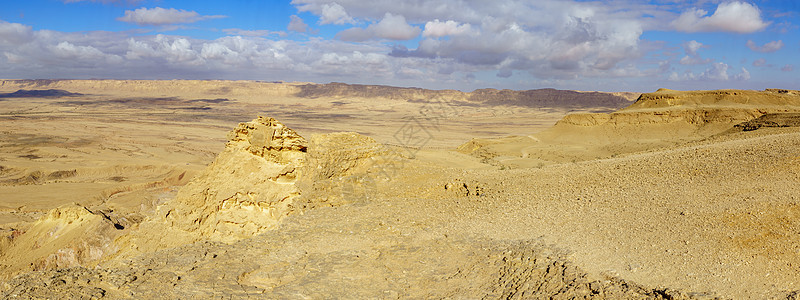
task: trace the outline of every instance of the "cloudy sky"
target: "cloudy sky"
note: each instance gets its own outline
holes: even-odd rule
[[[255,0],[208,1],[192,0],[28,0],[3,2],[0,11],[0,78],[223,79],[233,79],[360,83],[465,90],[488,87],[518,89],[553,88],[613,91],[652,91],[658,88],[687,89],[743,88],[748,89],[781,88],[800,89],[800,1],[788,0],[737,1],[715,0],[620,0],[598,1],[572,0],[300,0],[283,1]]]

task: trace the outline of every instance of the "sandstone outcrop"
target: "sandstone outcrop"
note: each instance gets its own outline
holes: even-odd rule
[[[183,232],[191,237],[188,241],[205,240],[230,242],[249,237],[275,228],[283,217],[314,207],[339,205],[352,202],[347,189],[360,188],[364,184],[375,184],[365,176],[382,147],[372,139],[355,133],[338,133],[314,135],[308,140],[273,118],[259,117],[253,121],[239,124],[230,134],[226,147],[206,169],[179,191],[175,199],[160,208],[164,220],[153,220],[157,223],[164,222],[169,227]],[[162,241],[163,247],[171,245]]]
[[[167,204],[169,208],[164,215],[167,223],[177,228],[216,240],[230,241],[249,236],[273,228],[279,219],[291,211],[293,200],[301,194],[294,184],[296,180],[297,170],[303,163],[307,149],[307,141],[295,132],[274,119],[260,117],[253,121],[239,124],[229,135],[230,141],[210,166],[180,190],[175,200]]]

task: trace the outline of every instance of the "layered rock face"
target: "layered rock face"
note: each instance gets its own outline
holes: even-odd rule
[[[791,112],[800,109],[800,94],[795,91],[783,90],[750,91],[738,90],[694,91],[685,92],[661,89],[654,93],[643,94],[631,105],[619,111],[608,114],[573,114],[565,116],[558,124],[563,125],[591,126],[606,125],[618,127],[627,125],[632,126],[651,124],[660,124],[682,122],[698,126],[717,123],[723,123],[729,125],[751,120],[767,113],[778,113]]]
[[[272,118],[259,117],[251,122],[239,124],[229,135],[229,139],[228,148],[248,150],[253,155],[262,157],[272,162],[280,164],[294,165],[301,162],[307,150],[307,141],[293,130]]]

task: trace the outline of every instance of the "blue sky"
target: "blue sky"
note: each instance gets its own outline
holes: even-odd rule
[[[785,0],[744,1],[708,0],[615,0],[607,1],[529,0],[488,1],[480,0],[370,0],[216,1],[160,0],[31,0],[23,1],[4,1],[0,13],[0,78],[229,79],[359,83],[466,90],[488,87],[518,89],[553,88],[613,91],[651,91],[661,87],[685,90],[731,88],[753,89],[776,88],[800,89],[800,2]]]

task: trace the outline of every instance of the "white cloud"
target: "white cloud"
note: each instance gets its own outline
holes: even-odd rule
[[[31,27],[17,23],[11,23],[0,20],[0,45],[5,44],[15,45],[31,41],[33,38],[33,32]]]
[[[790,72],[794,70],[794,66],[792,64],[788,64],[784,66],[781,69],[781,71],[788,72]]]
[[[640,38],[645,27],[654,28],[667,22],[669,15],[660,6],[623,1],[611,4],[595,1],[540,0],[536,1],[508,0],[499,5],[495,2],[469,0],[413,1],[379,0],[368,1],[350,0],[293,0],[292,4],[301,12],[309,12],[324,19],[323,8],[327,5],[340,5],[356,23],[385,19],[387,11],[395,16],[403,16],[407,24],[424,24],[423,39],[416,47],[396,47],[391,54],[394,58],[416,58],[430,61],[447,60],[475,72],[482,70],[517,70],[543,78],[561,78],[611,76],[622,74],[641,74],[632,70],[631,64],[626,64],[625,69],[619,69],[620,62],[639,60],[647,50],[640,47]],[[379,36],[369,26],[345,29],[336,36],[345,41],[362,41],[387,37],[386,33]],[[395,39],[415,37],[417,32],[415,27],[402,36],[396,34]],[[650,21],[655,17],[663,21]]]
[[[764,46],[759,46],[754,42],[752,40],[748,40],[746,44],[748,48],[750,48],[752,51],[764,53],[768,53],[777,51],[783,48],[784,44],[782,40],[775,41],[769,42],[763,45]]]
[[[366,28],[362,28],[354,27],[340,32],[336,37],[345,41],[363,41],[374,38],[380,38],[394,40],[409,40],[418,36],[421,30],[417,27],[409,25],[406,20],[402,15],[394,15],[390,13],[386,13],[381,21],[377,23],[371,24]]]
[[[720,32],[753,33],[764,29],[770,24],[762,20],[760,10],[754,5],[744,2],[734,1],[736,2],[727,2],[719,4],[714,14],[708,16],[708,12],[702,9],[694,8],[684,12],[677,19],[672,22],[672,26],[679,31],[688,32]]]
[[[197,50],[187,38],[175,38],[159,34],[153,38],[148,40],[137,40],[131,37],[128,41],[128,50],[124,56],[130,60],[148,60],[156,62],[162,61],[171,65],[187,65],[196,66],[201,65],[205,62],[203,58]]]
[[[686,54],[688,54],[679,60],[679,64],[684,65],[702,65],[710,63],[714,60],[710,59],[703,59],[698,53],[699,49],[708,47],[697,41],[692,40],[683,44]]]
[[[471,24],[461,24],[458,22],[451,20],[442,23],[439,19],[435,19],[434,21],[430,21],[425,24],[424,30],[422,34],[425,37],[430,37],[437,38],[446,36],[457,35],[463,34],[471,30]]]
[[[691,41],[684,43],[684,48],[687,55],[697,55],[697,51],[702,48],[705,47],[702,43],[698,42],[695,40],[691,40]]]
[[[682,58],[679,62],[682,65],[700,65],[707,64],[713,61],[712,59],[703,59],[697,56],[691,56],[687,55]]]
[[[130,23],[134,23],[138,25],[152,25],[157,26],[166,25],[191,23],[203,20],[209,19],[224,18],[225,16],[218,15],[208,16],[203,16],[196,12],[176,9],[172,8],[168,9],[157,7],[150,9],[142,7],[135,10],[126,10],[124,16],[117,18],[117,20]]]
[[[419,27],[412,26],[407,23],[405,18],[401,15],[394,15],[390,13],[386,13],[383,19],[373,27],[376,36],[383,38],[394,40],[407,40],[412,39],[419,35],[420,31]]]
[[[695,74],[689,71],[688,71],[681,75],[676,72],[673,72],[669,75],[668,80],[673,81],[694,81],[698,80],[713,81],[720,81],[722,82],[732,80],[747,81],[752,77],[746,68],[741,68],[741,72],[732,76],[728,72],[730,66],[722,62],[713,63],[713,64],[700,74]]]
[[[749,72],[746,68],[742,67],[741,69],[741,73],[738,74],[733,77],[737,80],[744,81],[750,80],[751,76]]]
[[[764,66],[766,63],[766,59],[762,58],[760,58],[755,60],[754,60],[752,64],[753,66],[758,67]]]
[[[290,22],[287,28],[290,31],[304,33],[308,31],[308,26],[303,20],[303,19],[296,15],[291,15],[290,18]]]
[[[730,79],[727,71],[729,67],[728,65],[724,63],[719,62],[711,65],[711,67],[705,70],[700,76],[700,78],[712,80],[717,80],[724,81]]]
[[[320,17],[320,24],[331,24],[342,25],[347,23],[352,24],[356,21],[350,16],[348,14],[344,7],[334,1],[333,3],[327,4],[327,3],[322,5]]]
[[[101,57],[105,54],[95,48],[91,46],[77,46],[65,41],[58,43],[54,48],[53,51],[57,56],[67,58],[87,59],[91,59]]]

